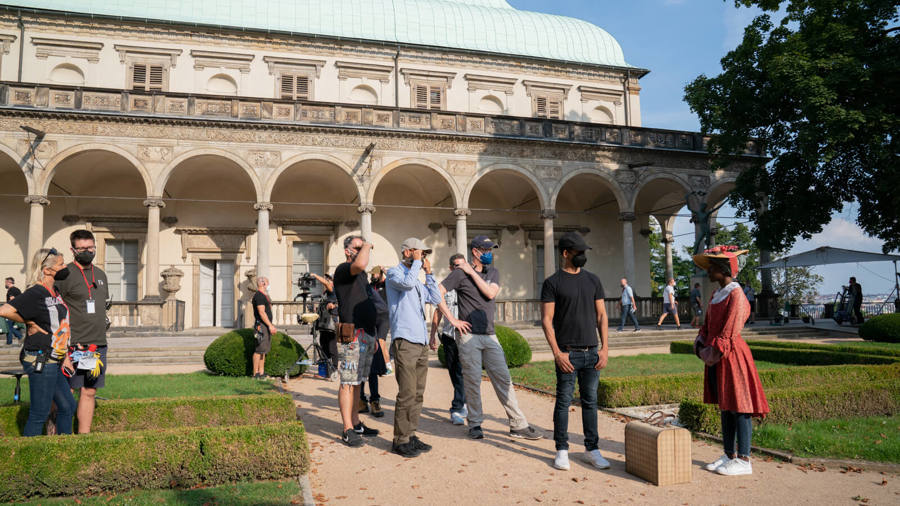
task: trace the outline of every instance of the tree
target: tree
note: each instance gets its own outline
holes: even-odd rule
[[[715,244],[720,245],[734,245],[741,249],[747,249],[749,253],[745,256],[746,262],[738,275],[738,281],[750,284],[756,293],[761,292],[761,283],[758,270],[759,262],[759,249],[756,241],[753,236],[752,230],[744,223],[738,223],[731,228],[721,227],[716,231],[715,240]]]
[[[743,41],[721,60],[723,72],[716,77],[699,76],[685,88],[685,100],[699,116],[703,133],[715,134],[708,143],[716,168],[729,163],[729,154],[742,152],[752,139],[759,143],[771,162],[761,162],[741,173],[729,201],[741,215],[750,217],[757,225],[754,234],[761,248],[773,251],[787,251],[798,237],[808,238],[830,221],[831,214],[848,202],[859,203],[858,223],[866,233],[884,240],[884,252],[900,247],[900,172],[897,154],[900,150],[900,90],[900,48],[897,0],[734,0],[736,6],[758,7],[765,12],[745,28]],[[776,25],[768,13],[783,12],[784,18]]]
[[[807,267],[789,267],[786,269],[773,269],[773,281],[779,293],[781,302],[787,301],[792,304],[812,303],[818,294],[818,286],[822,283],[823,279],[821,275],[813,274],[811,269]]]
[[[651,217],[650,222],[651,233],[648,237],[650,254],[651,297],[661,297],[666,281],[665,245],[662,241],[661,228],[655,218]],[[676,283],[676,294],[687,296],[690,289],[691,277],[693,273],[693,262],[690,258],[686,259],[681,256],[673,249],[673,272]]]

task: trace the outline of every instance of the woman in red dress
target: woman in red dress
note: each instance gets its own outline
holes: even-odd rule
[[[706,469],[724,475],[752,475],[750,456],[752,429],[751,417],[764,417],[770,410],[750,350],[740,333],[750,313],[750,305],[739,285],[734,279],[738,272],[738,258],[747,251],[737,251],[736,247],[723,246],[708,250],[702,254],[693,256],[695,264],[707,271],[710,281],[718,284],[720,288],[714,293],[708,305],[705,321],[694,344],[695,352],[705,363],[704,402],[719,405],[721,412],[722,431],[725,454],[715,461],[707,465]]]

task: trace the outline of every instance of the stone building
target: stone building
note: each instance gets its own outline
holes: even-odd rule
[[[360,232],[375,244],[373,264],[392,265],[398,261],[397,244],[410,235],[434,245],[438,277],[445,275],[449,254],[466,249],[467,238],[484,233],[501,242],[497,263],[501,273],[500,320],[532,319],[546,266],[558,263],[550,242],[567,230],[580,230],[592,246],[587,264],[614,293],[620,276],[630,277],[639,295],[649,295],[648,222],[654,215],[666,230],[691,191],[712,204],[722,200],[732,187],[736,172],[711,172],[700,134],[641,127],[639,80],[649,71],[628,64],[618,43],[603,29],[576,19],[515,10],[502,0],[273,0],[249,5],[239,0],[163,2],[38,0],[4,2],[0,14],[0,275],[22,277],[29,254],[44,245],[68,249],[67,236],[74,228],[89,227],[98,238],[97,263],[109,273],[116,326],[171,327],[166,299],[183,301],[185,327],[239,325],[250,275],[268,274],[279,323],[289,322],[295,312],[296,278],[305,271],[330,272],[342,261],[341,239]],[[732,171],[758,155],[752,145]]]

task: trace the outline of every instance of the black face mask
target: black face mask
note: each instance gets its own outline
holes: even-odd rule
[[[54,274],[54,280],[57,281],[62,281],[66,279],[69,275],[70,272],[68,268],[63,268],[62,270],[58,271]]]
[[[573,266],[577,268],[581,268],[585,265],[587,260],[586,258],[586,254],[583,252],[573,256],[571,260]]]
[[[90,265],[95,256],[95,253],[90,251],[85,251],[81,252],[76,252],[74,256],[75,260],[80,264],[84,266]]]

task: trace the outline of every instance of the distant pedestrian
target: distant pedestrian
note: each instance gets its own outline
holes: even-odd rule
[[[755,323],[756,308],[755,301],[755,291],[752,286],[751,282],[742,283],[743,287],[743,292],[748,301],[750,305],[750,312],[749,319],[747,323],[751,325]]]
[[[681,330],[680,322],[678,312],[678,303],[675,297],[675,280],[670,278],[665,287],[663,293],[663,312],[658,321],[656,326],[658,330],[662,330],[662,324],[667,316],[670,314],[674,317],[677,330]]]
[[[443,347],[445,360],[453,388],[453,397],[449,411],[451,423],[455,425],[463,425],[468,414],[466,404],[464,382],[457,341],[459,333],[449,320],[443,318],[443,326],[441,326],[442,318],[440,311],[434,311],[430,334],[430,343],[431,347],[437,347],[435,336],[440,328],[440,342]],[[458,318],[458,300],[456,290],[451,290],[444,293],[444,300],[449,310],[454,317]],[[454,254],[449,259],[451,272],[455,269],[457,261],[465,262],[465,257],[460,254]]]
[[[855,324],[860,325],[864,322],[864,318],[861,309],[863,301],[863,293],[861,285],[857,281],[855,277],[850,277],[849,282],[850,283],[849,287],[853,302],[852,306],[853,308]]]
[[[19,330],[15,325],[15,322],[7,319],[6,321],[7,333],[6,345],[19,345],[13,342],[13,338],[21,342],[22,336]],[[7,290],[6,297],[6,302],[9,303],[22,293],[20,289],[15,286],[15,280],[11,277],[7,277],[5,280],[5,286]]]
[[[262,379],[266,377],[265,370],[265,359],[271,348],[271,339],[278,332],[272,321],[272,312],[271,301],[267,291],[269,284],[268,278],[260,276],[257,279],[257,290],[252,299],[253,314],[255,319],[254,328],[257,343],[252,357],[253,371],[253,378]]]
[[[384,412],[380,407],[379,376],[386,375],[388,370],[386,365],[389,361],[386,349],[387,345],[386,341],[390,328],[389,313],[385,288],[385,281],[386,277],[384,269],[377,265],[369,271],[370,277],[369,294],[376,306],[377,315],[376,324],[376,348],[368,380],[370,395],[367,399],[365,392],[365,381],[360,384],[360,397],[358,413],[368,413],[377,418],[384,417]]]
[[[569,470],[568,418],[576,381],[579,385],[585,448],[588,460],[599,470],[611,467],[598,448],[599,441],[597,407],[599,373],[608,363],[608,330],[603,287],[597,275],[582,269],[586,262],[585,252],[590,248],[577,232],[568,232],[559,239],[558,248],[564,263],[563,267],[543,282],[541,294],[542,325],[545,337],[554,355],[556,374],[556,398],[553,418],[556,453],[554,468],[562,470]]]
[[[626,278],[623,278],[619,281],[622,288],[621,298],[617,305],[621,308],[621,321],[620,325],[616,331],[623,332],[626,321],[626,318],[630,317],[634,326],[634,332],[640,332],[640,326],[636,314],[636,304],[632,287],[630,287]]]
[[[702,317],[702,303],[703,305],[701,287],[700,283],[696,283],[690,293],[690,302],[692,313],[692,317],[691,326],[697,329],[700,325],[700,321]]]

